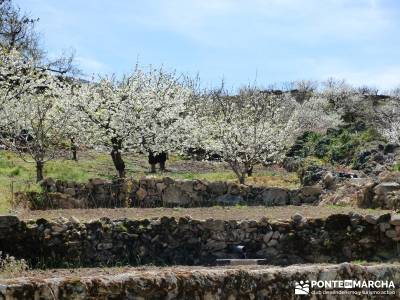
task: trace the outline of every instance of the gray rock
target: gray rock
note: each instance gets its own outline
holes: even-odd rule
[[[0,228],[9,228],[19,223],[19,221],[18,217],[14,216],[0,216]]]
[[[100,250],[108,250],[113,248],[113,244],[111,243],[101,243],[97,245],[97,249]]]
[[[375,194],[382,195],[387,193],[388,192],[400,189],[400,184],[396,182],[384,182],[375,186],[374,189]]]
[[[206,246],[208,249],[216,251],[217,250],[221,250],[226,248],[227,246],[227,245],[224,241],[220,241],[208,240],[206,244]]]
[[[364,220],[370,224],[374,224],[373,225],[377,224],[377,222],[378,218],[376,216],[372,215],[366,215],[364,219],[366,219]]]
[[[321,194],[323,189],[322,188],[320,185],[316,184],[317,185],[308,186],[304,186],[301,190],[304,196],[308,197],[311,196],[316,196]]]
[[[400,214],[394,214],[391,216],[390,223],[390,224],[394,225],[398,226],[396,225],[400,225]]]
[[[268,206],[274,206],[272,205],[282,206],[288,204],[289,198],[288,191],[284,189],[276,188],[270,188],[272,189],[265,190],[262,194],[262,199],[265,205]]]
[[[272,239],[278,240],[280,237],[280,233],[277,231],[275,231],[272,236]]]
[[[278,243],[279,242],[275,239],[271,239],[267,244],[267,246],[272,247],[277,245]]]
[[[191,180],[184,180],[180,181],[176,181],[176,185],[181,189],[187,193],[191,193],[193,192],[193,188],[194,182]]]
[[[323,178],[323,183],[325,188],[330,189],[334,187],[335,181],[335,177],[331,172],[327,172]]]
[[[395,230],[387,230],[385,233],[385,235],[389,238],[394,238],[398,235],[397,234]]]
[[[273,231],[270,231],[266,233],[263,238],[264,243],[268,243],[271,239],[273,235]]]
[[[177,187],[172,185],[171,185],[164,189],[164,190],[162,194],[162,200],[164,203],[181,205],[185,205],[189,204],[191,199],[190,198],[187,194]]]
[[[79,219],[74,216],[71,216],[69,219],[70,222],[74,224],[79,224],[80,223]]]
[[[226,191],[228,190],[226,182],[218,181],[215,182],[212,182],[208,183],[208,190],[211,194],[218,195],[222,195],[228,192]]]
[[[391,226],[389,223],[380,223],[379,226],[381,232],[384,232],[392,227]]]
[[[297,223],[301,223],[303,220],[303,216],[301,214],[297,213],[296,213],[291,217],[294,222]]]
[[[76,194],[76,192],[74,188],[66,188],[65,190],[64,188],[64,193],[69,195],[71,196],[75,196]]]

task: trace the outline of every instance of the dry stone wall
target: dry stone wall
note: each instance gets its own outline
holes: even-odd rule
[[[391,264],[364,266],[344,263],[339,265],[294,266],[284,268],[258,267],[245,267],[232,269],[220,268],[182,268],[134,271],[116,275],[105,275],[82,277],[68,277],[37,279],[33,278],[24,278],[0,281],[0,299],[16,300],[21,299],[96,299],[100,300],[111,299],[148,299],[191,300],[195,299],[214,300],[226,300],[230,299],[257,300],[274,299],[278,300],[299,299],[344,299],[342,295],[305,295],[299,296],[294,294],[294,287],[295,281],[318,280],[344,280],[394,282],[395,289],[383,289],[395,294],[373,295],[370,299],[398,299],[400,282],[400,266]],[[355,295],[345,299],[359,299]],[[315,287],[309,292],[318,291]],[[360,299],[366,299],[362,293]],[[363,289],[356,289],[361,293]]]
[[[305,203],[313,203],[317,202],[322,191],[321,186],[307,186],[297,190],[290,190],[282,188],[274,188],[256,187],[224,182],[209,182],[201,180],[175,180],[167,178],[150,178],[119,180],[111,182],[99,179],[93,179],[85,184],[48,179],[42,182],[44,194],[32,193],[25,195],[19,195],[19,198],[24,197],[28,199],[32,209],[65,208],[125,207],[157,207],[161,206],[168,207],[174,206],[189,207],[220,205],[238,205],[236,204],[275,206],[292,204],[297,205]]]
[[[21,221],[17,217],[7,216],[0,217],[0,251],[28,261],[34,266],[58,267],[67,266],[97,266],[122,264],[193,265],[214,264],[217,258],[242,258],[235,250],[238,245],[245,246],[246,258],[264,258],[268,264],[286,265],[295,263],[340,262],[357,260],[378,261],[398,260],[398,242],[400,238],[400,215],[362,216],[355,214],[336,214],[324,219],[306,219],[300,215],[294,215],[290,221],[282,221],[270,222],[266,219],[257,221],[194,220],[188,217],[178,219],[166,217],[149,220],[111,220],[104,218],[81,224],[74,216],[70,219],[60,218],[57,222],[40,219],[33,221]]]
[[[377,177],[352,178],[344,180],[340,182],[336,180],[332,179],[332,173],[327,173],[324,178],[322,185],[327,187],[321,198],[320,204],[352,205],[367,208],[374,208],[391,209],[395,210],[400,208],[400,172],[383,172]]]

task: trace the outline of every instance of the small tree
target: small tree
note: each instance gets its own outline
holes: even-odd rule
[[[61,146],[65,140],[66,134],[65,129],[69,119],[69,114],[68,107],[62,102],[68,97],[69,89],[68,83],[62,78],[54,76],[46,71],[39,70],[29,63],[25,63],[22,69],[24,75],[19,77],[18,72],[9,78],[16,78],[12,85],[0,85],[1,90],[0,94],[3,100],[3,105],[0,111],[0,139],[4,145],[19,154],[22,159],[28,162],[34,162],[36,165],[36,180],[39,181],[43,179],[43,171],[45,162],[54,158],[60,150]],[[13,98],[9,97],[11,91],[15,94]],[[21,85],[21,80],[28,84]]]
[[[257,88],[247,87],[240,90],[238,95],[232,96],[223,88],[210,92],[204,105],[205,113],[197,117],[202,128],[201,135],[202,147],[210,153],[220,155],[225,162],[227,162],[236,175],[240,183],[244,183],[247,175],[257,163],[270,163],[278,161],[283,157],[285,147],[293,141],[290,118],[290,110],[286,110],[286,105],[292,107],[293,103],[285,103],[282,98],[269,93],[264,93]]]
[[[125,177],[125,163],[122,157],[122,151],[129,148],[128,140],[137,123],[132,114],[134,108],[132,106],[133,98],[138,97],[141,86],[140,80],[140,76],[129,76],[119,80],[114,77],[103,77],[96,83],[84,84],[75,98],[74,106],[76,111],[80,116],[82,127],[81,135],[83,135],[87,142],[96,147],[104,147],[110,150],[110,154],[115,168],[120,178]]]

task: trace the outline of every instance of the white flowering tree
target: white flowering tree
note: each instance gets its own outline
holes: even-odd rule
[[[9,51],[0,47],[0,110],[10,101],[18,98],[25,93],[32,89],[33,86],[35,86],[35,82],[32,80],[34,68],[33,68],[31,63],[24,60],[20,53],[16,51]]]
[[[374,121],[379,132],[391,143],[395,144],[400,145],[400,108],[398,103],[399,99],[395,97],[391,98],[393,99],[388,99],[385,103],[374,108]]]
[[[43,180],[43,172],[45,162],[56,157],[62,147],[66,136],[66,125],[69,120],[69,113],[68,108],[63,102],[67,98],[70,91],[69,86],[66,80],[60,77],[56,77],[47,71],[39,70],[28,62],[24,62],[18,59],[10,61],[9,66],[2,65],[1,69],[2,75],[8,79],[0,84],[0,93],[2,101],[2,105],[0,111],[0,138],[2,143],[8,148],[19,154],[22,159],[36,164],[36,177],[37,181]]]
[[[76,114],[80,116],[82,128],[80,138],[85,139],[86,143],[95,147],[104,147],[111,150],[110,154],[119,177],[125,177],[125,163],[122,157],[122,151],[129,149],[129,138],[132,134],[136,121],[133,117],[133,98],[138,97],[141,86],[139,76],[131,76],[118,80],[113,77],[102,77],[98,82],[82,85],[81,89],[74,99],[74,103]]]
[[[325,133],[328,128],[334,128],[342,124],[341,116],[339,112],[331,108],[330,104],[326,98],[315,92],[309,99],[301,103],[295,102],[293,108],[293,114],[290,121],[293,122],[292,128],[293,128],[295,134],[298,136],[307,131],[311,131],[321,133]],[[293,103],[293,101],[289,101],[289,103]]]
[[[240,183],[244,183],[247,176],[255,165],[259,163],[265,164],[280,161],[283,157],[286,149],[293,141],[292,129],[290,128],[294,123],[290,121],[290,110],[286,109],[287,103],[280,98],[272,94],[265,93],[257,88],[247,87],[240,90],[238,95],[232,96],[223,88],[210,92],[204,106],[205,113],[197,117],[202,135],[200,139],[203,148],[211,154],[217,154],[228,164],[236,175]],[[293,103],[288,106],[293,107]]]
[[[192,130],[194,126],[193,120],[191,112],[188,108],[188,104],[193,96],[194,91],[190,85],[186,82],[182,76],[178,76],[174,73],[168,72],[160,68],[161,69],[150,69],[144,73],[144,82],[139,101],[134,105],[140,108],[132,111],[137,112],[135,119],[139,121],[134,132],[134,137],[139,139],[138,150],[148,154],[152,172],[155,172],[155,164],[159,157],[161,170],[165,167],[163,160],[168,152],[178,152],[188,147]]]
[[[84,128],[82,132],[93,146],[102,146],[111,149],[111,156],[119,177],[125,177],[125,163],[122,157],[122,151],[144,152],[152,156],[177,149],[185,143],[184,135],[190,133],[188,124],[189,116],[186,110],[186,101],[191,95],[191,89],[183,83],[179,79],[174,73],[168,73],[161,69],[152,69],[146,71],[136,68],[134,72],[120,80],[113,78],[101,78],[99,82],[83,86],[82,91],[76,99],[76,107],[81,116],[82,123]]]

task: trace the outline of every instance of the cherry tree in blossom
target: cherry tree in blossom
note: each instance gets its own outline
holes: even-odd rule
[[[59,76],[57,77],[47,71],[38,69],[32,63],[24,61],[16,52],[11,56],[3,57],[0,69],[0,76],[4,79],[0,85],[1,108],[0,113],[0,140],[8,148],[19,154],[21,158],[28,162],[36,163],[36,181],[42,180],[45,162],[57,156],[66,137],[66,130],[70,115],[69,107],[65,105],[64,100],[68,98],[70,91],[70,86],[67,80]]]
[[[270,163],[280,161],[285,153],[285,149],[293,140],[291,127],[294,123],[290,121],[290,114],[281,98],[264,92],[254,87],[248,87],[241,89],[237,95],[231,96],[223,87],[210,93],[204,107],[205,113],[197,118],[201,128],[201,136],[199,140],[203,148],[212,154],[217,154],[229,165],[236,175],[240,183],[244,183],[247,176],[255,165],[259,163]]]
[[[144,152],[150,155],[155,155],[178,149],[185,143],[185,134],[187,135],[190,127],[188,126],[189,114],[186,109],[186,101],[191,95],[191,88],[186,85],[173,73],[169,73],[161,69],[150,69],[146,71],[136,68],[133,73],[119,80],[113,77],[100,78],[99,82],[86,85],[82,87],[82,91],[77,98],[76,108],[81,115],[81,122],[84,129],[83,133],[92,145],[105,147],[111,150],[111,156],[119,177],[125,177],[125,163],[122,157],[123,151]]]

